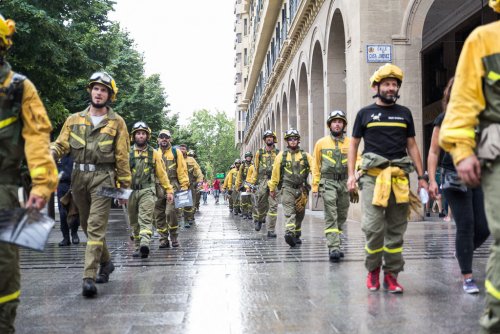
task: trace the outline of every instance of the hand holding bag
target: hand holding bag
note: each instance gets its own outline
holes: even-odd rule
[[[457,173],[458,172],[450,171],[446,171],[444,175],[444,182],[442,186],[443,191],[444,190],[451,190],[463,192],[467,192],[467,186],[462,182]]]

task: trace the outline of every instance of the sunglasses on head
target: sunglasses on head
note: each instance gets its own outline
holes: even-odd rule
[[[172,138],[166,134],[160,134],[159,137],[161,139],[167,139]]]

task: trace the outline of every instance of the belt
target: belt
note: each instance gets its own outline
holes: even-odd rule
[[[302,187],[303,185],[304,184],[300,184],[296,185],[291,183],[285,183],[284,181],[283,186],[284,187],[296,189],[298,189]]]
[[[151,188],[155,186],[155,184],[151,183],[147,183],[149,184],[141,184],[135,185],[131,185],[131,189],[134,190],[140,190],[148,188]]]
[[[85,172],[106,171],[114,170],[115,166],[111,163],[101,164],[86,164],[76,163],[77,162],[73,163],[73,169]]]
[[[347,179],[347,174],[343,173],[342,174],[334,173],[322,173],[321,176],[323,178],[337,180],[335,181],[343,180]]]

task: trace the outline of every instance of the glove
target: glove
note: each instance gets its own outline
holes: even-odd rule
[[[349,193],[350,198],[350,202],[353,203],[358,203],[359,201],[359,194],[357,189]]]

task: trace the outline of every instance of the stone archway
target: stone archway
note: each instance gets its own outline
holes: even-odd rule
[[[314,143],[324,135],[325,129],[324,125],[326,116],[325,117],[324,97],[323,60],[322,52],[320,42],[316,41],[313,49],[311,65],[311,83],[310,96],[312,109],[310,113],[309,124],[309,128],[311,132],[310,140],[311,140],[308,147],[302,146],[310,152],[313,150]]]
[[[309,93],[306,65],[303,63],[300,69],[299,75],[298,114],[298,129],[301,135],[301,145],[304,149],[309,150],[309,121],[308,114],[309,116],[308,99],[308,91]]]
[[[290,87],[289,96],[290,101],[289,104],[289,123],[290,127],[292,127],[296,129],[298,128],[297,121],[297,112],[296,93],[295,82],[292,80]]]
[[[288,106],[288,102],[286,93],[283,94],[282,103],[282,131],[284,132],[288,130],[290,126],[289,127],[289,122],[288,113],[289,115]]]
[[[327,81],[328,103],[329,111],[339,109],[347,113],[346,76],[346,57],[345,55],[346,47],[344,25],[344,21],[341,12],[337,9],[334,13],[331,24],[330,29],[327,47]]]

